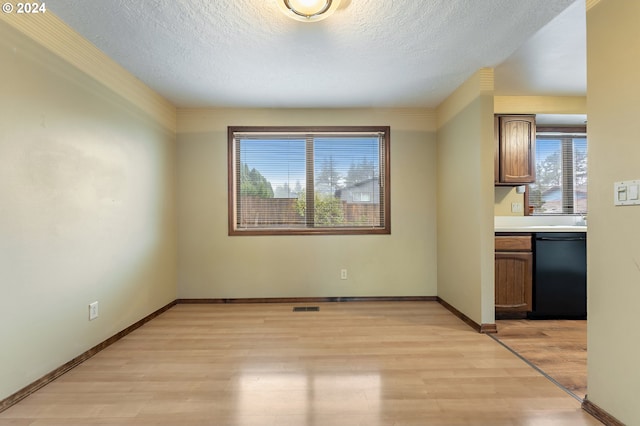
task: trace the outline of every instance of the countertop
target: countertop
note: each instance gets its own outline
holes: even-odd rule
[[[495,227],[494,229],[496,233],[501,232],[520,232],[524,233],[547,232],[587,232],[587,226],[575,225],[538,225],[528,226],[507,226]]]
[[[539,215],[537,216],[496,216],[494,219],[494,230],[497,234],[499,232],[510,233],[518,232],[525,233],[548,232],[587,232],[586,217],[577,215]]]

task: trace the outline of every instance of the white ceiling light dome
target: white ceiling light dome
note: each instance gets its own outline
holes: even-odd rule
[[[285,14],[289,17],[296,20],[304,22],[315,22],[328,18],[339,6],[341,0],[276,0],[276,1]]]

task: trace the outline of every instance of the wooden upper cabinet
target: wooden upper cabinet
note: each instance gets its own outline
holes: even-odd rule
[[[535,146],[536,128],[534,115],[496,115],[495,120],[495,134],[496,142],[495,165],[495,183],[501,185],[517,185],[535,182]]]

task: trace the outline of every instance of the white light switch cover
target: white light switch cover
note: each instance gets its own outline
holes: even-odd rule
[[[640,180],[632,180],[628,181],[614,182],[614,205],[619,206],[636,205],[640,205],[640,198],[638,193],[640,186]]]

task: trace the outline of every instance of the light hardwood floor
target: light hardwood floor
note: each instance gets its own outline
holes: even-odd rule
[[[583,400],[587,392],[587,321],[581,320],[497,320],[498,333],[494,336],[506,345],[557,381],[563,386]]]
[[[436,302],[362,302],[354,303],[320,303],[320,312],[292,312],[292,304],[215,305],[177,305],[6,411],[0,414],[0,425],[357,425],[596,425],[601,424],[580,408],[580,403],[488,336],[477,333]]]

